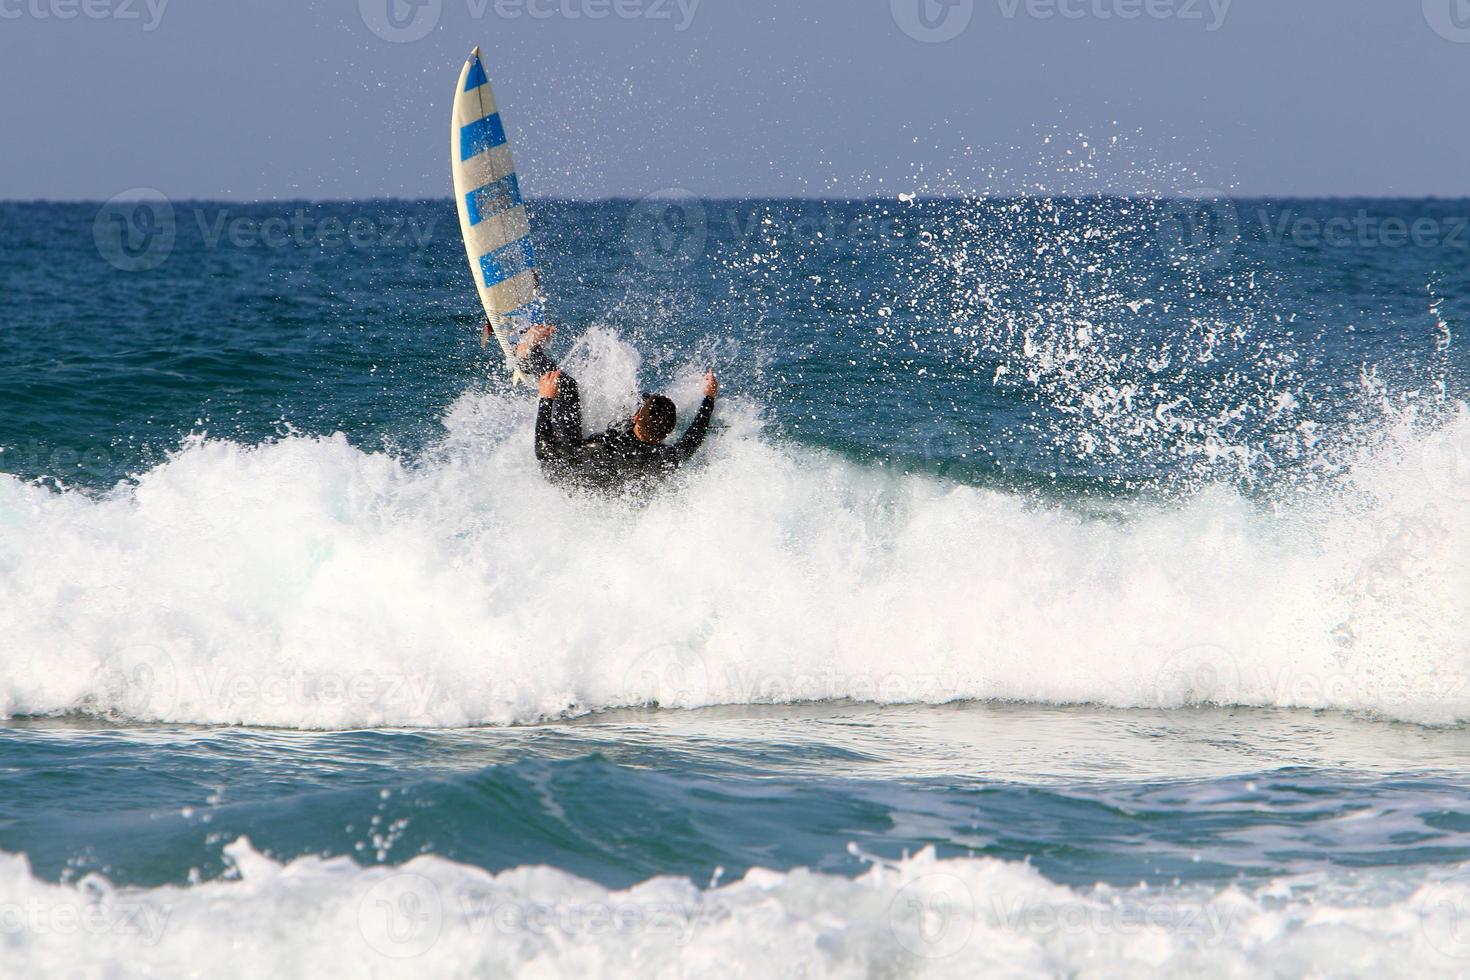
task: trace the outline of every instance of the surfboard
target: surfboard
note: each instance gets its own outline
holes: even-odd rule
[[[514,380],[529,383],[515,364],[512,336],[541,316],[541,299],[527,213],[523,203],[509,143],[490,81],[476,46],[462,68],[454,100],[451,136],[451,168],[462,234],[469,263],[488,322],[488,327],[505,356]]]

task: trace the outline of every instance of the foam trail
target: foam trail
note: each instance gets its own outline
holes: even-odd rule
[[[100,499],[0,478],[0,712],[10,715],[82,711],[148,720],[318,728],[498,724],[655,701],[666,706],[840,698],[895,702],[1001,699],[1165,707],[1204,702],[1356,709],[1431,723],[1470,718],[1470,627],[1462,612],[1470,587],[1470,418],[1463,412],[1434,428],[1404,422],[1354,462],[1345,488],[1280,504],[1273,512],[1222,489],[1101,518],[982,488],[900,475],[764,437],[757,405],[722,401],[724,424],[681,489],[639,506],[549,490],[531,459],[529,404],[493,394],[466,394],[447,415],[444,444],[418,463],[357,450],[342,437],[293,437],[255,447],[196,438],[163,464]],[[611,417],[637,362],[610,342],[580,355],[594,414]],[[698,400],[698,372],[691,367],[674,387],[683,414]]]
[[[84,972],[100,975],[404,976],[691,976],[718,970],[750,975],[969,977],[980,975],[1184,975],[1213,977],[1363,974],[1414,977],[1458,970],[1470,952],[1459,924],[1470,897],[1464,871],[1343,874],[1324,879],[1280,879],[1257,886],[1071,889],[1050,882],[1028,865],[989,859],[937,859],[928,851],[850,879],[805,871],[751,871],[741,880],[702,892],[685,879],[657,878],[618,892],[544,866],[493,873],[426,855],[399,867],[361,868],[345,858],[303,858],[283,867],[240,839],[226,847],[237,876],[192,886],[123,890],[94,875],[76,886],[48,884],[31,876],[24,857],[0,855],[0,926],[7,940],[0,976],[48,976]]]

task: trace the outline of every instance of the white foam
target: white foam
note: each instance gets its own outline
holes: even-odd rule
[[[806,871],[752,871],[739,881],[702,891],[685,879],[655,878],[626,890],[610,890],[553,868],[525,867],[495,874],[428,855],[398,867],[361,868],[346,858],[303,858],[282,866],[239,840],[226,848],[236,870],[233,879],[147,889],[117,888],[95,875],[74,886],[45,883],[32,876],[23,857],[0,854],[0,976],[552,976],[661,977],[714,975],[859,977],[1090,976],[1422,976],[1466,969],[1470,950],[1463,927],[1470,909],[1470,880],[1464,870],[1347,872],[1227,887],[1069,888],[1049,881],[1028,865],[989,859],[936,859],[930,851],[849,879]]]
[[[149,720],[319,728],[503,723],[655,701],[667,706],[838,698],[893,702],[998,699],[1158,707],[1200,702],[1360,709],[1432,723],[1470,717],[1470,619],[1470,418],[1463,413],[1432,430],[1405,422],[1354,463],[1346,489],[1264,508],[1221,489],[1104,518],[1039,506],[1013,495],[868,467],[764,437],[756,405],[723,399],[723,423],[683,488],[643,506],[567,495],[546,486],[530,453],[530,403],[482,392],[463,396],[447,415],[444,445],[415,464],[353,448],[344,437],[292,437],[259,446],[195,439],[164,463],[102,498],[0,480],[0,714],[49,714],[80,710]],[[614,343],[578,363],[595,414],[612,414],[637,365]],[[674,386],[683,413],[697,401],[698,372],[691,367]]]

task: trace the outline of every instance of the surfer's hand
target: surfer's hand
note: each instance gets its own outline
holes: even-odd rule
[[[555,399],[559,393],[559,382],[561,374],[561,370],[553,370],[541,376],[539,383],[539,398]]]
[[[713,398],[717,396],[719,385],[718,381],[713,371],[707,371],[704,383],[704,397]]]
[[[556,327],[549,324],[536,324],[527,330],[517,345],[516,350],[517,357],[524,359],[533,347],[539,347],[556,331]]]

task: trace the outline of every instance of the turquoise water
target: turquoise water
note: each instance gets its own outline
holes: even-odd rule
[[[643,387],[665,387],[688,417],[706,365],[723,380],[716,427],[695,465],[655,500],[581,499],[545,485],[530,454],[532,402],[478,346],[474,296],[449,202],[0,206],[0,448],[0,937],[9,970],[397,972],[699,973],[712,967],[813,975],[1454,973],[1469,968],[1470,626],[1470,433],[1460,332],[1470,310],[1470,203],[1449,201],[697,201],[537,203],[532,214],[560,354],[582,382],[593,422],[615,419]]]

